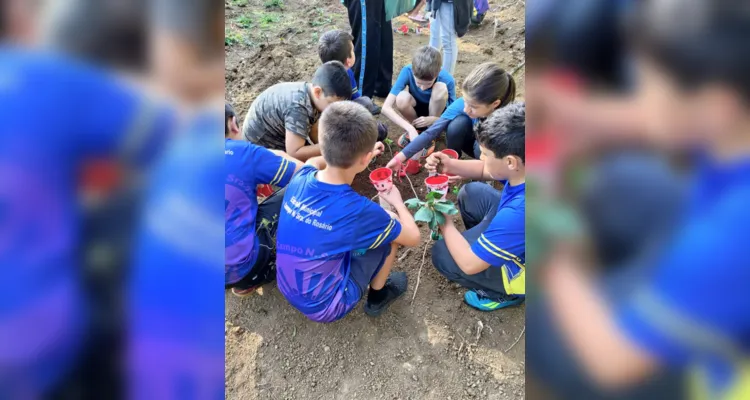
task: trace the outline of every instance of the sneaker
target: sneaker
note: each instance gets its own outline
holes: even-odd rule
[[[524,302],[525,296],[505,296],[495,299],[488,297],[485,293],[480,290],[472,290],[465,293],[464,300],[468,305],[481,311],[492,311],[504,308],[518,305]]]
[[[378,141],[381,142],[387,138],[388,132],[388,127],[384,123],[378,122]]]
[[[382,111],[382,109],[381,107],[374,104],[373,105],[373,106],[370,110],[371,114],[374,116],[380,115]]]
[[[419,173],[421,168],[421,164],[416,160],[411,159],[407,160],[406,165],[404,169],[406,174],[411,175],[415,175]]]
[[[471,17],[471,23],[475,25],[480,25],[482,22],[486,14],[487,13],[483,13],[481,14],[477,14]]]
[[[261,285],[257,285],[249,288],[240,289],[235,287],[231,289],[232,294],[238,297],[246,297],[250,295],[256,291]]]
[[[364,312],[371,317],[378,317],[386,310],[391,303],[406,292],[408,281],[407,276],[405,272],[391,272],[382,290],[387,290],[386,297],[381,301],[377,303],[372,303],[368,300],[364,307]]]
[[[410,143],[410,140],[407,133],[403,133],[399,138],[397,142],[397,145],[401,148],[403,149],[404,148]]]

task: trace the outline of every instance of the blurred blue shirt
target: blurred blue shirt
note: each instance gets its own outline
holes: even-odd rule
[[[114,156],[140,165],[157,155],[170,130],[172,115],[168,110],[157,107],[140,94],[101,71],[59,56],[3,47],[0,51],[0,366],[0,397],[12,396],[19,390],[45,391],[57,383],[70,368],[85,338],[87,315],[83,289],[79,247],[79,228],[78,169],[84,161],[93,157]]]
[[[421,89],[417,86],[411,63],[402,69],[389,94],[396,96],[408,86],[409,88],[409,92],[418,103],[429,103],[431,98],[432,88],[425,90]],[[447,104],[448,106],[456,99],[455,86],[455,80],[448,72],[441,70],[435,82],[435,83],[440,82],[446,84],[449,96]]]
[[[750,275],[750,159],[730,164],[720,164],[704,161],[695,179],[693,195],[686,221],[649,279],[646,285],[635,291],[634,295],[619,307],[619,323],[631,339],[663,363],[674,367],[697,366],[701,385],[712,399],[747,398],[750,393],[750,296],[748,292]]]

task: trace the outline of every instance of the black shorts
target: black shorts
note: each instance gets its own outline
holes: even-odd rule
[[[418,118],[419,117],[424,117],[429,116],[429,103],[423,103],[415,99],[416,103],[415,110]]]
[[[368,287],[372,279],[379,273],[385,262],[386,258],[390,255],[392,246],[387,244],[372,250],[369,250],[361,254],[354,253],[352,254],[350,274],[349,279],[355,283],[360,288],[360,298],[365,297],[368,291]]]

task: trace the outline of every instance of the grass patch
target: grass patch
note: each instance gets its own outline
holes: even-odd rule
[[[259,21],[262,27],[263,26],[268,26],[276,23],[280,21],[281,17],[278,13],[261,13],[259,17]]]
[[[248,0],[231,0],[231,4],[235,6],[238,6],[243,7],[248,5]]]
[[[247,15],[241,15],[236,21],[237,26],[241,27],[242,28],[248,28],[252,27],[253,23],[253,21],[251,17]]]
[[[243,34],[239,32],[229,30],[225,30],[225,46],[231,46],[239,44],[247,44],[247,39]]]
[[[283,8],[284,5],[282,0],[267,0],[264,2],[264,6],[267,8]]]

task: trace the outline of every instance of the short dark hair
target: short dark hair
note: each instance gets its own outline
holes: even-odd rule
[[[351,101],[335,102],[328,106],[322,114],[319,121],[320,137],[320,146],[323,157],[327,164],[334,167],[345,168],[351,167],[359,157],[372,150],[377,140],[378,134],[377,124],[371,113],[363,106]]]
[[[415,51],[412,61],[412,69],[415,77],[422,80],[433,80],[437,78],[442,67],[442,56],[440,51],[430,46],[422,46]]]
[[[226,104],[225,102],[225,136],[228,136],[230,132],[229,123],[230,120],[236,116],[235,110],[231,104],[227,102]]]
[[[514,103],[502,108],[496,110],[478,127],[476,138],[481,145],[494,153],[495,157],[500,158],[508,156],[518,156],[525,164],[525,103]]]
[[[330,61],[325,63],[318,68],[313,76],[312,81],[313,85],[321,88],[326,96],[339,98],[349,100],[352,93],[352,88],[350,79],[346,69],[342,63],[338,61]]]
[[[464,80],[462,87],[463,92],[472,99],[482,104],[489,105],[500,99],[499,109],[513,102],[516,96],[516,84],[513,77],[497,64],[490,62],[478,65]]]
[[[333,30],[324,33],[319,40],[318,47],[318,51],[321,61],[324,63],[331,61],[338,61],[344,64],[350,56],[353,48],[353,36],[349,33],[343,30]]]
[[[676,2],[656,10],[659,4],[649,1],[643,1],[627,23],[636,52],[652,61],[670,75],[682,89],[688,91],[698,89],[708,84],[720,84],[735,91],[746,103],[750,104],[750,48],[747,43],[750,38],[750,10],[745,2],[739,2],[735,0],[703,0],[687,4]]]

